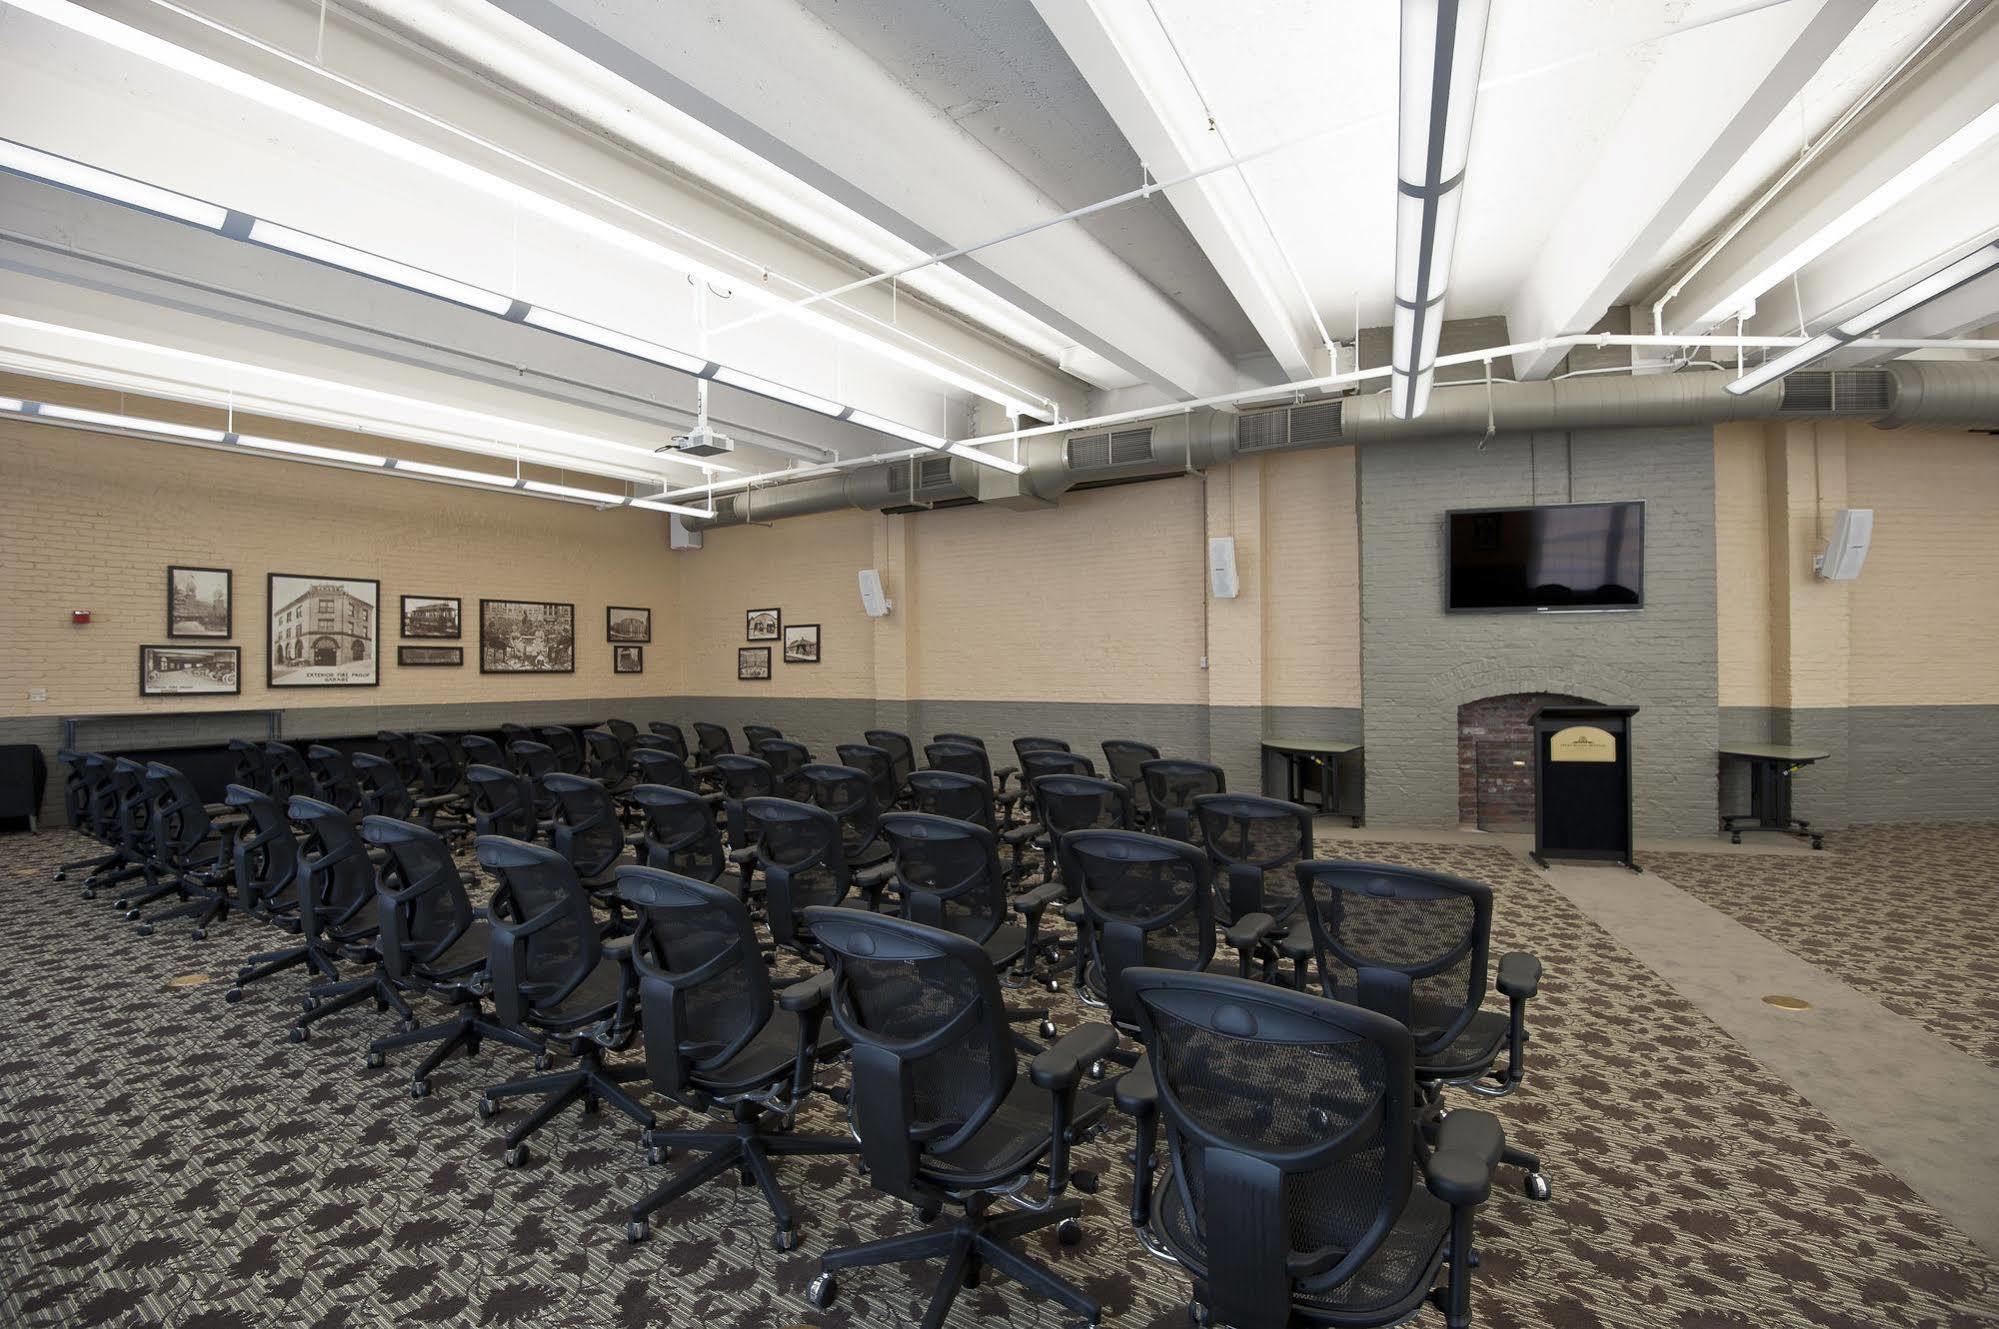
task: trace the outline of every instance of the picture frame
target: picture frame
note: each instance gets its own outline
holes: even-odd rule
[[[575,608],[573,603],[496,599],[481,599],[479,649],[480,673],[516,673],[567,674],[575,673]]]
[[[614,674],[638,674],[643,672],[643,645],[627,644],[613,644],[613,658]]]
[[[779,608],[746,610],[746,641],[780,641],[782,616]]]
[[[783,629],[782,660],[787,664],[815,665],[821,662],[820,624],[786,624]]]
[[[464,648],[460,646],[399,645],[397,663],[401,667],[462,667],[464,663]]]
[[[427,639],[459,640],[462,636],[462,601],[457,597],[414,595],[405,594],[400,597],[400,635],[405,638],[422,640]]]
[[[768,681],[772,678],[771,665],[771,647],[738,647],[737,652],[737,681]]]
[[[171,639],[226,639],[233,636],[233,571],[228,569],[170,565],[168,570],[166,635]]]
[[[374,687],[380,684],[380,583],[375,579],[270,572],[267,576],[267,685],[273,688],[322,687]]]
[[[648,607],[608,606],[606,612],[606,640],[613,643],[650,644],[652,637],[651,618],[652,610]]]
[[[168,644],[152,644],[139,646],[139,692],[142,697],[169,696],[233,696],[241,693],[241,648],[236,646],[183,646]]]

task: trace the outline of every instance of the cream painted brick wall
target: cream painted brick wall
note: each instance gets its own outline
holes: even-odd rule
[[[1715,432],[1717,629],[1719,704],[1723,706],[1768,706],[1772,698],[1769,549],[1766,505],[1765,437],[1762,425],[1720,425]]]
[[[1270,705],[1357,707],[1361,705],[1359,542],[1354,448],[1338,448],[1265,457],[1263,555],[1266,567],[1264,598],[1264,702]]]
[[[664,517],[633,512],[601,513],[586,507],[171,446],[11,420],[0,426],[0,715],[56,715],[92,713],[662,695],[679,677],[677,571],[665,546]],[[381,685],[370,688],[267,688],[266,683],[266,574],[275,572],[376,578],[381,582]],[[166,642],[166,568],[170,563],[233,569],[234,637],[243,654],[242,696],[140,698],[137,677],[138,646]],[[577,605],[577,668],[570,675],[482,675],[477,668],[477,608],[480,597],[558,600]],[[464,601],[466,666],[460,668],[402,668],[393,663],[400,639],[399,595],[456,595]],[[655,633],[640,675],[614,675],[604,624],[607,604],[652,607]],[[70,624],[72,608],[92,611],[88,627]],[[28,703],[30,688],[46,688],[46,702]]]

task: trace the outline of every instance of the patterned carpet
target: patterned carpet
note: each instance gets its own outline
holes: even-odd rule
[[[1883,825],[1839,832],[1835,853],[1763,857],[1761,871],[1746,872],[1727,854],[1659,854],[1647,859],[1662,876],[1769,939],[1927,1028],[1966,1054],[1999,1068],[1999,822]]]
[[[804,1227],[799,1251],[775,1254],[755,1191],[708,1187],[657,1216],[653,1241],[634,1248],[621,1239],[622,1207],[656,1181],[622,1118],[566,1116],[536,1140],[539,1162],[517,1173],[499,1166],[497,1140],[512,1114],[484,1122],[472,1112],[478,1086],[521,1072],[526,1056],[504,1048],[446,1067],[429,1099],[406,1097],[407,1058],[373,1073],[360,1066],[365,1037],[388,1026],[369,1009],[324,1021],[303,1047],[281,1041],[299,983],[282,976],[225,1005],[221,983],[171,990],[167,980],[195,971],[224,976],[270,936],[236,920],[197,944],[176,928],[146,940],[46,872],[83,843],[62,832],[0,840],[0,885],[13,899],[0,947],[9,1011],[0,1036],[0,1324],[31,1326],[368,1329],[373,1326],[885,1326],[915,1319],[935,1265],[855,1271],[831,1311],[811,1312],[800,1295],[822,1248],[903,1231],[909,1212],[870,1191],[845,1159],[779,1165]],[[1368,844],[1363,852],[1483,877],[1499,892],[1498,942],[1538,950],[1549,972],[1533,1014],[1536,1059],[1524,1091],[1495,1105],[1511,1136],[1544,1155],[1555,1201],[1535,1206],[1508,1185],[1483,1212],[1475,1322],[1504,1329],[1964,1326],[1999,1323],[1999,1268],[1532,873],[1499,848]],[[1090,1235],[1073,1251],[1046,1240],[1037,1253],[1104,1302],[1110,1325],[1183,1326],[1185,1284],[1142,1252],[1125,1227],[1127,1127],[1120,1125],[1080,1152],[1106,1178],[1085,1219]],[[1055,1309],[991,1278],[960,1301],[950,1323],[1040,1329],[1065,1322]],[[1909,840],[1929,857],[1961,853],[1965,842]],[[1056,1019],[1066,1030],[1081,1017],[1062,996]],[[1725,860],[1763,874],[1772,858]],[[827,1103],[807,1128],[836,1127]],[[1930,863],[1939,879],[1964,865]]]

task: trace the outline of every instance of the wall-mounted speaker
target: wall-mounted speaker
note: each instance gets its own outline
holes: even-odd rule
[[[1231,536],[1209,538],[1208,544],[1208,564],[1212,596],[1217,599],[1235,598],[1240,593],[1236,561],[1235,539]]]
[[[1872,509],[1849,509],[1841,509],[1836,515],[1825,552],[1814,559],[1814,567],[1820,577],[1830,581],[1852,581],[1859,576],[1869,550],[1874,513]]]
[[[679,514],[668,514],[669,548],[675,550],[703,548],[704,531],[688,528]]]
[[[879,573],[872,569],[863,569],[858,574],[860,596],[864,613],[871,618],[880,618],[888,615],[892,608],[892,602],[886,598]]]

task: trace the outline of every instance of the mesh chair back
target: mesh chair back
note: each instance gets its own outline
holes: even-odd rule
[[[203,800],[188,777],[175,767],[159,762],[148,763],[145,777],[154,807],[155,827],[155,851],[171,861],[182,862],[211,835],[212,827]]]
[[[118,801],[118,842],[123,853],[136,861],[142,859],[149,853],[152,842],[152,826],[155,801],[148,783],[144,764],[128,758],[116,758],[113,770],[113,781]]]
[[[1128,789],[1118,782],[1087,775],[1053,774],[1036,778],[1032,783],[1039,820],[1049,834],[1058,837],[1069,832],[1090,829],[1133,829],[1131,796]]]
[[[1065,882],[1080,893],[1086,913],[1081,939],[1086,948],[1085,979],[1108,1003],[1114,1020],[1128,1026],[1135,1022],[1135,1010],[1122,975],[1144,965],[1192,972],[1205,969],[1214,956],[1215,932],[1211,900],[1212,869],[1206,854],[1197,847],[1161,837],[1121,830],[1084,830],[1065,835],[1059,844]]]
[[[881,829],[894,857],[897,878],[903,890],[904,918],[984,942],[1008,920],[1008,902],[997,840],[991,831],[975,824],[921,813],[895,812],[882,818]]]
[[[1062,775],[1095,776],[1095,766],[1087,756],[1062,750],[1046,749],[1030,749],[1020,755],[1020,779],[1031,792],[1035,781],[1043,776]]]
[[[498,766],[475,763],[465,771],[471,797],[475,832],[479,835],[491,835],[532,841],[538,833],[534,791],[528,777]]]
[[[775,779],[767,762],[760,758],[729,754],[719,757],[714,762],[716,777],[721,785],[730,844],[738,850],[755,844],[757,828],[745,809],[747,799],[774,796],[776,791]]]
[[[297,749],[288,744],[267,741],[263,746],[269,765],[269,792],[283,804],[296,795],[317,796],[317,786],[313,773]]]
[[[1026,759],[1029,753],[1042,752],[1056,752],[1067,753],[1071,751],[1071,745],[1064,740],[1048,737],[1029,737],[1016,737],[1012,744],[1017,759],[1024,773],[1026,769]]]
[[[318,798],[351,814],[360,809],[361,793],[359,782],[347,753],[327,745],[315,744],[308,747],[305,754],[306,763],[312,775]]]
[[[1414,1168],[1412,1055],[1407,1031],[1374,1013],[1234,977],[1140,969],[1127,976],[1142,1037],[1149,1050],[1175,1192],[1163,1209],[1176,1244],[1205,1256],[1205,1298],[1218,1323],[1291,1324],[1300,1266],[1323,1296],[1337,1297],[1364,1263],[1394,1281],[1430,1251],[1381,1249],[1408,1201]]]
[[[865,744],[843,744],[835,746],[839,764],[862,771],[868,778],[873,789],[877,806],[885,811],[894,807],[902,796],[902,783],[896,774],[892,756],[885,749]]]
[[[632,751],[632,765],[636,778],[644,784],[663,785],[692,792],[696,789],[696,782],[683,757],[665,748],[638,747]]]
[[[64,800],[65,819],[68,825],[82,831],[88,826],[91,794],[84,754],[68,749],[62,749],[56,754],[65,771]]]
[[[385,851],[388,859],[378,885],[378,944],[384,969],[394,978],[406,978],[415,967],[433,963],[445,955],[469,929],[474,915],[468,892],[447,844],[435,832],[402,819],[370,814],[361,824],[362,840]]]
[[[836,1027],[852,1046],[851,1111],[871,1185],[911,1203],[931,1203],[937,1195],[920,1170],[924,1153],[948,1154],[980,1132],[1008,1096],[1016,1075],[1015,1057],[993,964],[978,943],[945,930],[858,910],[813,908],[806,919],[829,954],[835,977],[831,1008]]]
[[[410,735],[418,762],[419,772],[415,787],[429,796],[446,796],[458,793],[463,785],[464,765],[462,750],[456,749],[440,735],[426,733]]]
[[[556,770],[568,773],[580,773],[584,762],[583,748],[576,731],[566,726],[552,725],[542,727],[538,732],[541,740],[552,752]]]
[[[648,866],[707,882],[720,880],[729,864],[711,804],[692,789],[644,782],[633,787],[629,795],[645,817],[642,861]]]
[[[245,786],[267,793],[271,792],[271,760],[261,743],[241,738],[229,740],[228,747],[233,762],[232,783]]]
[[[612,732],[627,746],[631,745],[639,735],[639,730],[633,722],[619,718],[610,718],[605,721],[602,727]]]
[[[939,744],[947,743],[976,748],[982,751],[986,749],[985,740],[980,736],[963,733],[938,733],[933,736],[932,742]]]
[[[515,740],[507,746],[514,768],[528,779],[536,815],[543,820],[549,820],[555,816],[555,798],[546,785],[546,777],[561,772],[554,751],[548,745],[528,740]]]
[[[838,817],[814,805],[776,797],[753,797],[744,802],[744,813],[757,827],[757,856],[764,870],[769,923],[773,941],[800,950],[812,940],[802,920],[802,910],[815,905],[837,905],[848,893],[849,879]]]
[[[1180,759],[1162,759],[1145,762],[1141,769],[1154,830],[1171,838],[1197,843],[1200,830],[1192,815],[1193,799],[1203,795],[1226,792],[1225,775],[1220,767],[1210,763]]]
[[[1217,794],[1197,796],[1193,805],[1199,836],[1217,867],[1217,917],[1226,926],[1251,913],[1266,913],[1283,924],[1299,909],[1301,900],[1295,865],[1313,857],[1312,812],[1300,805],[1254,795]]]
[[[698,765],[708,766],[715,764],[716,758],[734,753],[731,735],[725,727],[711,723],[697,721],[692,724],[696,735],[697,749],[696,760]]]
[[[110,845],[118,840],[120,824],[120,796],[114,773],[116,762],[103,753],[86,753],[84,763],[91,776],[92,801],[89,814],[91,835]]]
[[[937,741],[925,746],[925,761],[929,769],[949,771],[974,777],[990,787],[993,783],[990,761],[985,748],[961,742]]]
[[[1296,872],[1305,897],[1325,996],[1382,1013],[1403,1023],[1413,1035],[1419,1061],[1456,1042],[1478,1012],[1486,985],[1492,897],[1490,888],[1476,881],[1413,868],[1346,860],[1322,860],[1298,864]]]
[[[397,773],[406,786],[418,780],[419,766],[411,734],[402,731],[382,730],[377,733],[376,738],[383,748],[385,756],[395,765]]]
[[[917,768],[914,747],[908,735],[900,732],[875,729],[864,731],[863,737],[866,743],[889,754],[899,788]]]
[[[586,749],[583,773],[605,786],[617,786],[627,781],[631,773],[631,747],[613,731],[599,728],[585,731],[583,737]]]
[[[494,922],[514,926],[529,924],[520,955],[503,954],[497,937],[491,970],[496,1008],[504,1021],[533,1010],[557,1008],[594,970],[603,954],[590,899],[567,860],[552,850],[504,837],[482,836],[475,839],[476,857],[498,884],[488,908]]]
[[[953,771],[932,769],[914,772],[907,778],[907,787],[913,808],[918,811],[975,823],[996,832],[997,818],[990,781]]]
[[[246,826],[238,832],[233,845],[234,876],[239,896],[246,905],[260,905],[267,909],[288,908],[295,904],[300,851],[284,808],[267,793],[236,783],[225,788],[225,803],[242,811],[247,818]]]
[[[843,852],[851,865],[878,841],[882,810],[875,796],[873,783],[863,771],[852,767],[813,762],[799,769],[798,780],[806,801],[831,813],[839,820]]]
[[[316,851],[301,857],[299,876],[299,910],[302,933],[340,946],[373,938],[376,928],[368,909],[375,896],[375,871],[350,813],[327,802],[297,794],[289,801],[288,816],[304,828]]]
[[[479,734],[465,734],[460,737],[460,745],[463,751],[466,765],[478,764],[516,770],[516,763],[512,757],[501,745],[490,738]]]
[[[1150,814],[1149,797],[1146,792],[1142,768],[1146,762],[1159,759],[1161,755],[1157,747],[1135,740],[1112,739],[1104,741],[1101,745],[1109,777],[1118,781],[1133,791],[1134,813],[1142,819]]]
[[[550,835],[551,848],[567,860],[585,885],[597,886],[607,882],[626,845],[614,800],[602,784],[588,777],[557,771],[544,777],[543,784],[555,800],[555,818]]]
[[[686,739],[678,724],[662,721],[654,721],[649,724],[649,737],[660,741],[666,749],[675,753],[684,761],[688,761],[690,753]]]
[[[521,741],[535,741],[535,733],[527,726],[514,723],[504,723],[500,726],[502,737],[501,742],[506,745]]]
[[[727,890],[649,866],[626,866],[617,871],[619,896],[635,907],[637,918],[631,953],[638,975],[647,1069],[657,1088],[672,1097],[685,1092],[702,1073],[725,1066],[755,1039],[771,1018],[772,999],[767,972],[747,909]]]
[[[771,766],[778,796],[803,801],[809,797],[809,792],[800,772],[812,761],[810,751],[802,744],[781,738],[765,739],[754,746],[753,751]]]
[[[744,724],[743,729],[746,748],[753,754],[760,754],[760,750],[765,743],[783,738],[781,731],[777,727],[761,724]]]
[[[351,759],[351,766],[358,785],[360,809],[364,814],[406,820],[414,812],[414,800],[395,763],[389,759],[366,753],[357,753]]]

